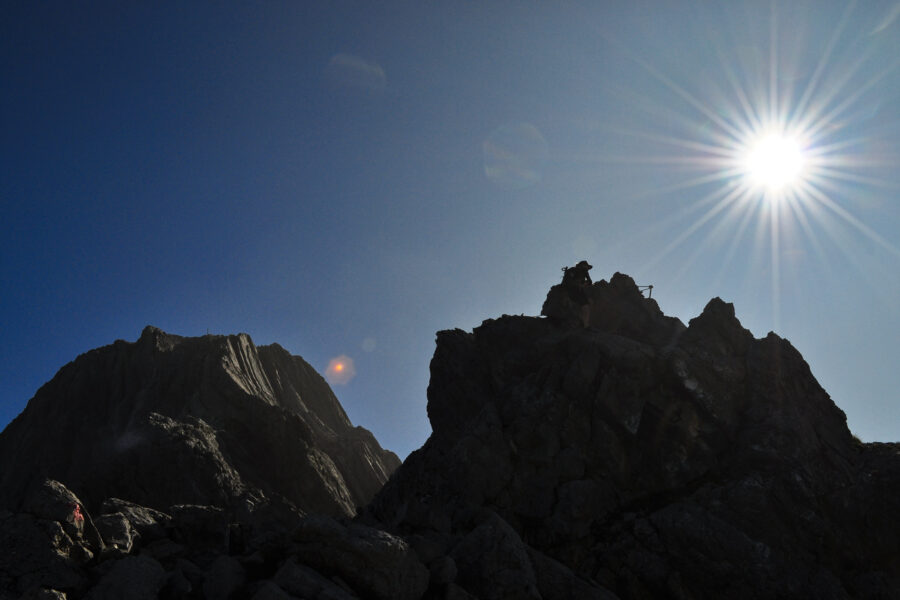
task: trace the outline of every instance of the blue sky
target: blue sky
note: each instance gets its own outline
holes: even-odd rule
[[[865,440],[900,440],[900,350],[900,4],[893,2],[592,2],[517,6],[513,3],[379,3],[343,1],[243,4],[6,2],[0,9],[0,327],[0,427],[17,415],[39,386],[78,354],[120,338],[134,341],[147,323],[181,335],[248,332],[257,344],[277,342],[323,371],[340,354],[354,359],[356,376],[334,388],[352,419],[402,456],[421,445],[430,431],[425,410],[429,363],[438,329],[471,327],[499,314],[536,314],[562,266],[588,258],[596,280],[620,270],[653,287],[663,311],[688,321],[715,295],[735,304],[738,317],[758,337],[772,330],[791,340],[848,418],[851,430]],[[747,185],[742,158],[757,136],[773,128],[800,138],[806,167],[800,183],[777,193]]]

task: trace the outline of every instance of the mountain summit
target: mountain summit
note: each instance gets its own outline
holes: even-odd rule
[[[0,434],[0,505],[15,509],[29,488],[48,478],[63,482],[92,509],[108,497],[124,498],[149,508],[164,509],[175,504],[212,505],[236,509],[275,499],[300,511],[349,516],[373,497],[399,463],[397,456],[382,449],[369,431],[353,426],[324,379],[300,357],[292,356],[278,345],[256,347],[248,335],[181,337],[147,326],[135,343],[119,341],[76,358],[40,389],[21,414]]]
[[[626,274],[593,283],[582,261],[549,290],[540,317],[502,316],[473,329],[438,332],[426,405],[434,433],[399,466],[364,430],[353,428],[323,380],[306,363],[276,346],[256,348],[245,335],[180,338],[149,327],[135,344],[120,342],[82,355],[46,384],[0,439],[0,538],[0,598],[66,598],[479,600],[813,598],[840,600],[900,598],[900,444],[861,443],[848,432],[845,415],[816,381],[798,350],[773,332],[759,340],[740,324],[732,305],[716,297],[687,325],[665,314]]]
[[[627,275],[617,273],[608,280],[592,283],[582,262],[550,289],[542,311],[546,318],[507,316],[485,322],[470,333],[458,330],[438,332],[428,391],[428,412],[434,432],[423,448],[411,454],[369,507],[373,516],[394,532],[423,537],[455,562],[455,584],[479,598],[879,598],[900,598],[900,444],[860,444],[847,429],[845,415],[818,384],[797,349],[773,333],[758,340],[738,322],[733,305],[715,297],[688,325],[664,315]]]

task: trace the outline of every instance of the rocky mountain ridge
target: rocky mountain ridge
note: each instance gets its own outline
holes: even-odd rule
[[[65,392],[82,404],[107,377],[69,374],[40,392],[14,429],[18,447],[0,434],[1,497],[17,498],[0,514],[0,548],[16,548],[0,559],[0,598],[484,599],[684,598],[900,598],[900,444],[861,444],[847,429],[845,416],[815,380],[802,356],[789,342],[773,334],[757,340],[737,320],[733,306],[716,297],[687,325],[664,314],[625,274],[592,283],[582,262],[549,291],[540,317],[511,316],[486,321],[472,331],[439,331],[428,388],[428,414],[434,431],[354,518],[347,498],[356,503],[377,485],[358,483],[347,464],[363,465],[362,482],[379,479],[391,466],[375,443],[352,447],[351,455],[303,466],[320,453],[331,457],[334,440],[351,439],[355,430],[330,393],[309,397],[319,378],[278,348],[253,350],[236,335],[226,343],[148,331],[130,349],[133,361],[100,353],[113,372],[126,374],[106,384],[112,390],[142,390],[103,397],[128,397],[130,409],[120,416],[114,410],[108,437],[115,439],[141,414],[146,428],[186,442],[204,459],[169,463],[194,475],[199,484],[173,473],[172,489],[155,495],[139,484],[145,472],[137,454],[126,454],[142,476],[122,478],[126,494],[109,497],[117,488],[72,468],[75,459],[53,458],[53,468],[21,484],[26,471],[8,475],[29,439],[42,461],[37,415],[54,415],[49,398]],[[304,475],[321,487],[305,488],[265,464],[253,473],[263,456],[300,456]],[[217,414],[224,402],[240,418],[248,397],[265,417],[260,440],[242,423]],[[165,354],[188,344],[216,343],[215,360]],[[236,451],[239,441],[252,438],[259,449],[256,462]],[[186,380],[201,382],[197,396],[169,394]],[[108,461],[89,454],[79,460],[105,467]],[[164,504],[185,494],[197,499]],[[81,522],[72,507],[86,507]],[[148,377],[146,357],[155,356]],[[229,472],[215,458],[218,448]]]
[[[757,340],[736,319],[733,306],[715,297],[688,326],[662,313],[654,300],[644,297],[631,278],[617,273],[609,281],[569,280],[551,288],[542,311],[547,319],[507,316],[487,321],[470,333],[457,330],[439,333],[431,370],[428,410],[434,432],[423,448],[410,456],[369,507],[373,515],[393,531],[443,540],[449,552],[482,532],[483,523],[499,523],[531,553],[539,552],[570,570],[578,578],[624,598],[898,597],[900,593],[900,535],[892,518],[900,508],[900,446],[860,444],[849,434],[845,416],[815,380],[799,351],[774,333]],[[466,559],[459,575],[480,598],[547,598],[533,560],[520,560],[506,588],[482,576],[491,556]],[[597,588],[583,597],[602,597]]]
[[[160,510],[175,504],[213,505],[238,511],[273,498],[300,511],[350,517],[377,492],[400,461],[393,453],[383,451],[369,431],[353,426],[326,382],[309,364],[276,345],[256,347],[247,334],[189,338],[169,334],[148,326],[134,344],[122,341],[86,353],[64,367],[41,389],[0,437],[0,506],[15,509],[29,488],[48,478],[62,481],[93,509],[108,497],[120,497]]]

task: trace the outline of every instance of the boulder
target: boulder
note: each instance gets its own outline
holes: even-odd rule
[[[112,567],[89,592],[86,596],[86,600],[154,600],[158,597],[158,593],[165,583],[166,577],[163,567],[155,560],[145,555],[131,556],[116,561]]]
[[[252,595],[251,600],[292,600],[298,597],[289,594],[286,592],[273,581],[265,581],[260,585],[259,585],[255,593]],[[315,598],[315,596],[310,597]]]
[[[406,542],[384,531],[355,523],[344,525],[326,516],[308,516],[292,535],[294,543],[290,550],[300,563],[307,565],[326,575],[339,577],[361,596],[383,599],[412,600],[419,599],[428,587],[429,572]]]
[[[45,588],[36,588],[23,595],[19,600],[67,600],[67,594],[58,590],[54,590]]]
[[[79,498],[65,486],[56,480],[44,479],[30,489],[21,504],[21,511],[44,520],[60,522],[69,536],[82,543],[94,552],[100,552],[103,548],[103,542],[88,512]]]
[[[135,542],[139,537],[137,531],[132,525],[129,519],[121,512],[100,515],[95,522],[95,524],[106,546],[121,550],[125,553],[131,552]]]
[[[77,552],[78,545],[68,534],[63,526],[57,521],[41,519],[29,514],[14,514],[7,512],[0,512],[0,566],[0,594],[10,598],[20,598],[26,594],[39,595],[48,590],[52,593],[71,593],[83,591],[89,581],[79,566],[85,558],[85,552]]]
[[[247,580],[246,573],[240,562],[232,556],[220,555],[213,561],[206,573],[203,588],[204,595],[207,600],[227,600],[238,597],[238,593]]]
[[[282,566],[276,574],[269,586],[276,588],[266,593],[270,596],[278,596],[279,591],[285,597],[307,598],[313,600],[355,600],[358,596],[344,589],[334,582],[307,566],[300,564],[295,559],[289,559]]]
[[[134,530],[144,543],[162,539],[167,537],[167,528],[172,520],[171,516],[159,511],[117,498],[106,498],[101,505],[101,515],[114,514],[121,514],[126,518],[130,526]]]
[[[172,539],[182,545],[190,548],[195,552],[208,552],[213,554],[228,553],[228,529],[229,521],[224,509],[215,506],[177,505],[169,508],[169,512],[172,517]]]
[[[486,600],[541,599],[535,574],[525,545],[513,528],[495,514],[491,514],[485,521],[478,525],[459,542],[450,554],[458,568],[457,583],[474,596]]]

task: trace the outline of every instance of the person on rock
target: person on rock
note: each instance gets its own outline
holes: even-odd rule
[[[585,260],[581,260],[574,267],[563,267],[563,278],[561,284],[553,287],[549,293],[542,310],[542,314],[566,321],[587,325],[589,316],[589,288],[593,285],[588,271],[593,267]]]
[[[84,521],[84,517],[80,507],[78,504],[72,504],[72,512],[70,516],[70,520],[75,526],[79,534],[83,533]]]
[[[582,260],[573,267],[563,267],[564,274],[562,284],[567,287],[571,287],[578,288],[591,285],[592,282],[588,272],[593,267],[587,261]]]

